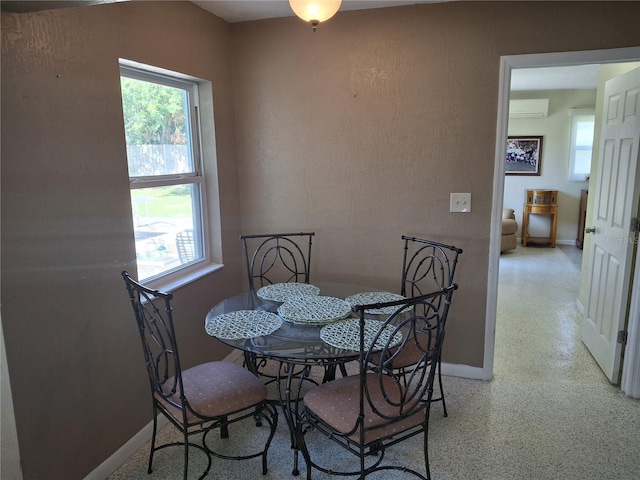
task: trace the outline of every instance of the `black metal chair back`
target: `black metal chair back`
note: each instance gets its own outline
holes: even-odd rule
[[[182,373],[173,322],[171,302],[173,295],[148,288],[132,279],[127,272],[122,272],[134,312],[142,344],[145,362],[152,393],[165,399],[177,408],[184,410],[185,406],[182,384]],[[174,400],[176,392],[181,400],[179,403]]]
[[[453,292],[458,286],[454,284],[438,291],[404,300],[372,305],[358,305],[353,308],[358,313],[360,350],[359,371],[357,375],[338,379],[316,387],[304,396],[305,407],[304,416],[315,428],[360,457],[359,470],[336,473],[342,475],[359,475],[360,479],[378,470],[399,470],[423,479],[430,479],[428,448],[428,436],[429,414],[437,365],[431,360],[439,357],[444,337],[446,322]],[[383,461],[386,448],[420,434],[424,435],[423,447],[426,475],[405,465],[389,465]],[[411,370],[403,380],[393,373],[394,361],[406,349],[422,352]],[[368,319],[368,310],[390,307],[396,309],[384,321],[377,323]],[[311,468],[332,474],[331,469],[313,462],[305,443],[301,441],[303,454],[308,465],[307,479],[311,478]],[[369,457],[375,460],[365,462]]]
[[[255,235],[241,235],[245,257],[250,290],[256,289],[269,284],[294,282],[309,283],[312,239],[314,232],[261,234]]]
[[[404,251],[402,272],[401,295],[408,297],[413,297],[436,291],[454,284],[454,277],[459,255],[464,251],[456,247],[420,238],[403,235]]]
[[[388,420],[397,421],[425,407],[424,402],[431,400],[436,367],[431,360],[437,357],[441,350],[444,337],[446,322],[453,292],[458,286],[453,284],[438,291],[396,302],[396,310],[380,325],[376,334],[367,342],[366,317],[367,310],[376,307],[358,306],[354,308],[358,313],[360,321],[361,363],[367,367],[361,369],[362,390],[373,412]],[[397,376],[393,374],[394,360],[409,349],[413,353],[420,352],[410,372],[408,372],[402,382],[394,384],[392,392],[384,388],[384,381],[390,376],[397,380]],[[384,406],[396,408],[392,415],[386,414]],[[381,407],[379,396],[384,400]],[[377,394],[380,388],[382,395]]]

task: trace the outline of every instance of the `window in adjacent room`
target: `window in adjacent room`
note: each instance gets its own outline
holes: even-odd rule
[[[594,126],[595,116],[592,114],[572,114],[572,127],[570,151],[570,180],[575,181],[583,181],[589,178],[591,168],[592,149],[594,136]]]
[[[205,183],[202,168],[198,122],[198,83],[181,78],[121,65],[120,75],[131,199],[138,277],[143,282],[187,271],[207,259],[204,205]]]

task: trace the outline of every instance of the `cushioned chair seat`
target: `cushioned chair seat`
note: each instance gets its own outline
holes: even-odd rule
[[[229,362],[210,362],[182,371],[184,392],[192,409],[204,417],[220,417],[234,413],[260,403],[266,398],[267,389],[264,383],[242,366]],[[182,421],[182,411],[156,394],[158,400],[178,421]],[[190,424],[201,423],[200,419],[191,412],[187,411],[187,420]],[[181,403],[177,393],[168,398],[174,402]],[[170,386],[173,382],[173,378],[166,383]]]
[[[308,411],[335,430],[349,436],[353,441],[359,441],[359,429],[349,433],[355,428],[359,413],[359,376],[355,375],[338,379],[318,386],[309,391],[304,397],[304,404]],[[384,438],[389,437],[425,422],[426,412],[423,407],[414,414],[389,425],[388,420],[373,412],[371,405],[365,400],[365,444]],[[380,409],[380,413],[393,417],[401,413],[398,408],[390,405],[387,400],[382,400],[382,393],[378,383],[380,377],[376,374],[368,374],[369,382],[369,389],[375,406]],[[384,388],[387,395],[399,398],[402,387],[399,382],[388,376],[384,376]],[[380,428],[375,428],[380,425],[385,425]],[[376,397],[381,399],[376,402]]]

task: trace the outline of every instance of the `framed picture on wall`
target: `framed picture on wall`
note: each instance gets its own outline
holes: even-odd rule
[[[509,136],[507,142],[507,146],[505,164],[505,175],[521,175],[540,176],[540,171],[542,146],[543,136]]]

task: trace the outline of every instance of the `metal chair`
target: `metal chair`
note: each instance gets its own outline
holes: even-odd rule
[[[193,230],[184,230],[176,234],[176,246],[180,262],[183,265],[192,261],[196,259],[196,251]]]
[[[260,380],[240,365],[220,361],[204,363],[182,371],[178,350],[171,307],[172,294],[151,289],[133,280],[127,272],[122,273],[134,312],[142,344],[147,372],[150,383],[153,411],[153,428],[148,473],[152,473],[153,454],[158,450],[172,446],[184,446],[184,478],[187,479],[189,447],[197,448],[206,454],[209,463],[200,479],[206,476],[211,466],[212,455],[221,458],[239,460],[262,457],[262,475],[267,473],[267,453],[276,430],[278,417],[275,408],[266,402],[266,388]],[[264,420],[271,428],[262,451],[253,454],[233,456],[225,455],[214,451],[209,447],[208,435],[218,429],[222,438],[228,438],[230,425],[245,419],[252,419],[260,426]],[[163,414],[183,435],[183,441],[156,446],[157,420],[158,413]],[[202,445],[190,442],[189,438],[195,434],[202,434]]]
[[[299,233],[280,233],[274,234],[240,235],[245,255],[249,286],[253,290],[269,284],[294,282],[309,283],[312,239],[314,232],[303,232]]]
[[[454,284],[454,278],[459,256],[463,251],[457,247],[420,238],[403,235],[404,247],[401,290],[401,296],[412,297],[440,290]],[[421,358],[421,352],[412,355],[411,349],[407,349],[402,354],[395,357],[393,367],[400,375],[404,375],[415,363],[414,357]],[[438,383],[441,396],[431,400],[433,401],[442,401],[444,416],[448,416],[442,383],[441,368],[441,359],[439,356],[437,361],[438,371]]]
[[[447,316],[453,292],[458,287],[454,284],[430,294],[398,301],[372,305],[361,305],[353,307],[359,316],[359,336],[360,354],[358,366],[358,374],[337,379],[315,387],[304,395],[303,422],[307,424],[298,429],[297,443],[307,463],[307,480],[311,479],[312,468],[334,475],[356,475],[361,479],[376,471],[398,470],[425,480],[431,479],[428,452],[428,437],[429,415],[437,364],[431,360],[439,357],[444,335]],[[308,445],[314,432],[320,432],[359,457],[358,469],[339,472],[313,462]],[[404,465],[384,463],[385,449],[417,435],[423,435],[423,447],[425,474]],[[401,379],[393,373],[395,358],[409,347],[413,353],[422,352],[412,369]],[[366,310],[395,306],[394,312],[375,328],[367,328]]]

